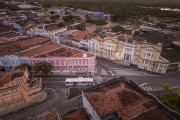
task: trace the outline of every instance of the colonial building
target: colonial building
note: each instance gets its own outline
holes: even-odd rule
[[[180,51],[178,46],[174,46],[171,42],[168,37],[160,33],[156,32],[138,31],[137,30],[130,35],[124,34],[117,35],[107,36],[103,38],[103,42],[100,48],[100,57],[101,57],[115,61],[118,63],[125,65],[134,65],[141,69],[144,69],[155,73],[164,74],[168,72],[177,71],[175,72],[180,71],[180,64],[179,55]],[[175,57],[170,57],[172,55]],[[174,69],[172,70],[169,69]]]
[[[35,27],[27,31],[27,34],[30,36],[34,36],[39,35],[50,38],[50,39],[56,41],[54,40],[59,40],[59,38],[54,34],[61,33],[67,31],[67,28],[63,27],[60,27],[56,24],[49,24],[47,25],[43,25]]]
[[[41,62],[48,62],[52,64],[53,68],[52,72],[95,72],[95,67],[96,63],[95,60],[95,56],[88,53],[73,49],[72,48],[63,46],[50,42],[48,38],[42,37],[32,37],[34,38],[24,39],[20,40],[12,43],[10,43],[0,46],[1,55],[0,59],[1,63],[5,68],[7,70],[15,69],[18,66],[22,64],[28,64],[33,66],[35,64]]]
[[[20,68],[16,68],[14,71],[8,72],[1,71],[0,74],[0,112],[4,112],[12,110],[15,108],[31,103],[39,99],[39,98],[42,94],[42,86],[41,79],[33,78],[30,75],[27,68],[23,67],[18,67]]]

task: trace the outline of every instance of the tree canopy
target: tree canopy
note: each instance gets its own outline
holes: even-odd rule
[[[110,31],[115,32],[119,32],[124,30],[124,28],[120,26],[113,26],[112,30]]]
[[[34,66],[34,71],[37,73],[41,72],[43,74],[49,74],[50,73],[52,69],[52,65],[50,63],[46,62],[39,62],[41,63],[36,63]]]

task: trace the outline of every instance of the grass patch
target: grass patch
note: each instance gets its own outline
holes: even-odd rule
[[[164,94],[166,95],[161,95],[156,97],[165,105],[171,109],[176,111],[176,112],[180,113],[180,102],[178,101],[175,107],[174,105],[175,103],[178,98],[179,97],[175,94]]]

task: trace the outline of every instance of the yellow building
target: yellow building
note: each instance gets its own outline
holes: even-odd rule
[[[101,44],[100,49],[100,57],[101,57],[111,60],[116,60],[117,50],[117,42],[118,40],[116,36],[112,37],[110,36],[106,36],[108,37],[104,37],[103,40],[104,42]]]
[[[101,45],[100,52],[100,56],[107,59],[115,61],[123,65],[134,65],[141,69],[161,74],[165,74],[168,71],[180,71],[180,47],[176,48],[171,45],[171,43],[167,37],[165,36],[155,32],[142,32],[138,37],[134,37],[133,35],[122,34],[118,35],[108,36],[103,38],[104,42]]]
[[[30,78],[30,75],[27,68],[23,67],[20,67],[18,68],[12,72],[0,72],[0,112],[5,112],[14,108],[25,105],[26,103],[30,103],[36,100],[41,94],[42,96],[42,86],[41,79],[36,79]]]

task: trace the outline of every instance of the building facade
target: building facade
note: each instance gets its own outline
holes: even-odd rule
[[[0,96],[0,110],[1,112],[13,109],[13,108],[27,104],[37,100],[42,94],[42,86],[41,79],[30,78],[30,75],[27,68],[18,68],[12,72],[0,72],[1,77]]]

